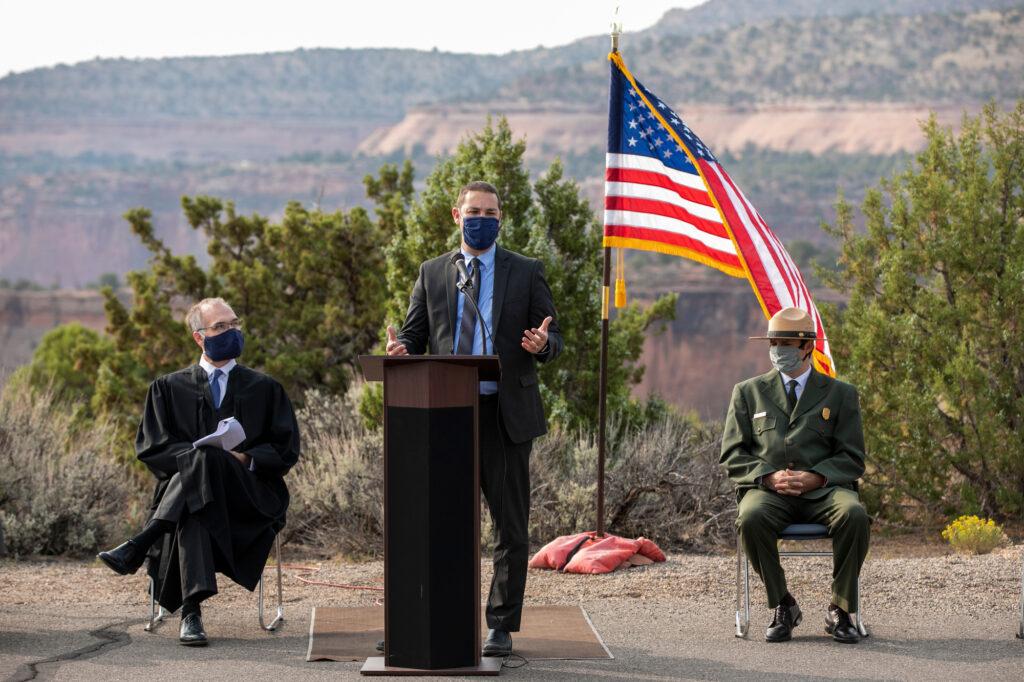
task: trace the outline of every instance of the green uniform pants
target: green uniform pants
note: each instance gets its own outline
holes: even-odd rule
[[[778,547],[778,536],[785,527],[794,523],[814,523],[826,525],[832,538],[834,560],[832,592],[832,602],[849,613],[857,612],[858,608],[857,582],[860,570],[868,550],[870,519],[860,501],[857,493],[849,489],[836,487],[823,497],[815,499],[782,495],[769,490],[755,489],[747,491],[739,503],[737,522],[741,543],[751,564],[766,586],[769,608],[775,608],[787,593],[785,575],[780,562]]]

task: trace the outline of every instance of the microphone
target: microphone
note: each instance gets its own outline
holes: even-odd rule
[[[487,341],[490,340],[492,355],[494,352],[493,338],[485,323],[484,318],[473,296],[469,293],[473,288],[473,283],[468,271],[465,261],[465,255],[460,251],[456,251],[450,258],[450,262],[455,265],[462,283],[457,282],[457,288],[464,294],[464,298],[471,303],[476,312],[483,335],[482,342],[482,354],[487,355]],[[453,348],[453,355],[457,348]]]
[[[465,256],[460,252],[456,252],[450,259],[450,263],[454,264],[459,274],[460,282],[456,282],[459,290],[465,293],[466,289],[472,289],[473,284],[469,274],[465,261]]]

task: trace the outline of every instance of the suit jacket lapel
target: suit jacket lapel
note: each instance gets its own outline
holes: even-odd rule
[[[791,416],[790,422],[791,424],[798,418],[815,407],[827,394],[827,388],[828,380],[824,375],[813,369],[812,368],[811,373]]]
[[[777,371],[774,370],[761,376],[758,382],[761,392],[776,405],[783,414],[789,414],[788,402],[780,374]]]
[[[448,328],[450,332],[450,338],[445,340],[445,344],[440,350],[445,353],[455,353],[454,342],[458,311],[458,290],[457,285],[458,271],[454,264],[450,263],[450,256],[458,252],[457,249],[448,253],[449,259],[445,266],[445,278],[447,302],[449,318],[449,323]]]
[[[498,332],[501,312],[503,307],[503,301],[506,293],[508,280],[510,269],[510,262],[507,252],[499,246],[496,246],[495,257],[495,268],[493,286],[492,311],[492,325],[491,334],[495,336]]]

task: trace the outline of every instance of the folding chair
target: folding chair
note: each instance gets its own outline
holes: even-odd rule
[[[736,628],[735,637],[745,638],[749,630],[750,618],[750,570],[749,561],[743,550],[742,543],[737,535],[737,577]],[[830,539],[827,526],[819,524],[790,524],[780,534],[779,539],[799,541]],[[827,551],[779,551],[780,557],[833,557],[831,548]],[[861,635],[865,637],[869,634],[861,618],[862,605],[860,603],[858,612],[851,614],[851,619]],[[857,588],[859,603],[861,596],[859,576]]]
[[[265,623],[264,608],[264,580],[262,574],[258,585],[258,597],[259,625],[263,630],[268,632],[276,630],[279,624],[284,621],[282,579],[282,566],[280,546],[280,536],[275,536],[275,543],[277,588],[277,609],[275,618],[268,624]],[[150,596],[150,619],[144,630],[152,633],[158,625],[163,622],[164,618],[170,614],[162,606],[158,607],[155,598],[155,582],[150,578],[149,590]]]

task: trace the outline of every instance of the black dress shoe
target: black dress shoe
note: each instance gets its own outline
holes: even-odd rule
[[[121,575],[133,574],[141,567],[147,554],[130,540],[121,545],[109,551],[101,552],[96,556],[111,569]]]
[[[199,613],[190,613],[183,616],[181,622],[179,638],[180,643],[186,646],[206,646],[208,642],[207,636],[204,630],[202,621]]]
[[[789,606],[780,603],[776,608],[774,612],[772,621],[766,632],[766,642],[780,642],[792,640],[792,630],[802,622],[802,615],[801,611],[796,603]]]
[[[512,641],[511,634],[507,631],[495,629],[490,629],[487,637],[483,646],[483,655],[488,657],[501,656],[506,656],[512,654]]]
[[[825,626],[825,632],[833,637],[835,641],[843,643],[858,643],[861,637],[857,627],[853,624],[849,614],[840,608],[834,606],[830,606],[827,612]]]

